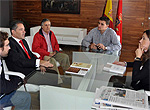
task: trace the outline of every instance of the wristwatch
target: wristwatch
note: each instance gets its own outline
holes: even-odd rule
[[[107,47],[104,48],[107,50]]]
[[[135,57],[135,60],[141,61],[141,58],[137,57]]]

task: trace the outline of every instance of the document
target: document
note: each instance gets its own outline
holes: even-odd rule
[[[118,65],[112,64],[113,63],[108,63],[104,66],[103,70],[105,71],[112,72],[114,73],[123,75],[125,73],[126,69],[126,67]]]

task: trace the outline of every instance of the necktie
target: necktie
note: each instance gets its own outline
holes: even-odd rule
[[[29,59],[31,59],[31,56],[30,58],[29,54],[26,49],[21,39],[19,42],[19,44],[20,42],[22,46]]]

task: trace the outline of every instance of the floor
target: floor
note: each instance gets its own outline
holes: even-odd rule
[[[81,50],[80,46],[76,46],[66,45],[60,45],[61,49],[62,47],[63,53],[65,53],[69,56],[70,60],[70,63],[72,63],[72,52],[75,51],[81,51]],[[30,110],[40,110],[40,105],[39,96],[39,92],[35,93],[30,93],[32,98],[32,108],[31,106],[32,109]],[[65,76],[63,80],[64,82],[61,86],[65,87],[66,88],[70,88],[71,86],[71,82],[70,84],[71,80],[70,78],[65,78]],[[123,56],[121,56],[121,60],[124,61],[126,61],[126,58]],[[131,69],[127,69],[127,72],[132,71]],[[59,73],[63,74],[61,72]],[[61,71],[61,69],[59,70]]]

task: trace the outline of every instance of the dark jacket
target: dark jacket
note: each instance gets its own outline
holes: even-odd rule
[[[17,89],[21,82],[22,84],[23,82],[23,81],[20,77],[14,76],[9,76],[9,79],[11,80],[7,80],[6,81],[5,76],[3,69],[3,65],[2,67],[2,71],[0,77],[0,95],[4,94],[8,94]]]
[[[130,62],[127,63],[128,67],[133,67],[132,78],[131,86],[136,90],[144,89],[145,90],[150,90],[150,66],[149,68],[150,64],[150,60],[148,59],[143,65],[142,69],[141,67],[142,65],[142,61],[138,61]]]
[[[16,40],[11,37],[9,38],[10,44],[10,48],[11,48],[8,54],[8,57],[5,58],[6,64],[9,70],[11,71],[20,72],[24,74],[25,75],[27,75],[31,72],[36,69],[36,58],[32,52],[31,52],[27,43],[25,40],[22,40],[24,45],[28,52],[31,58],[31,59],[28,58],[26,54],[22,48],[17,42]]]

